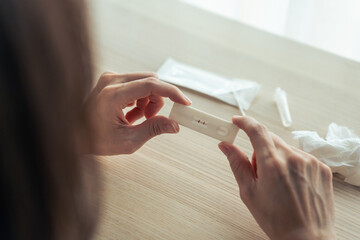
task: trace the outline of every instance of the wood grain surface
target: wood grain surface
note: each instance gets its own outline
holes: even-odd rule
[[[331,122],[347,126],[360,135],[360,64],[247,26],[204,11],[175,0],[89,0],[91,27],[94,38],[95,57],[97,74],[107,70],[118,72],[156,71],[167,58],[171,57],[188,64],[230,77],[240,77],[259,82],[262,88],[247,114],[256,118],[290,144],[299,146],[291,136],[292,130],[314,130],[324,137]],[[163,135],[155,138],[134,154],[99,158],[103,177],[102,197],[103,203],[96,239],[267,239],[240,199],[237,186],[226,159],[217,148],[218,141],[183,127],[178,135]],[[334,182],[336,221],[336,231],[339,239],[360,239],[360,189],[344,183],[336,176]],[[192,99],[194,107],[229,120],[233,115],[240,114],[238,109],[199,93],[186,89],[181,89]],[[282,127],[276,107],[273,102],[274,89],[279,86],[286,91],[294,124],[289,128]],[[234,143],[250,155],[253,149],[244,133],[239,133]],[[160,114],[168,115],[172,104],[168,99]]]

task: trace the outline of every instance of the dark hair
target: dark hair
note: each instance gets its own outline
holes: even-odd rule
[[[1,184],[0,203],[1,207],[0,228],[0,239],[84,239],[90,237],[94,224],[84,188],[83,161],[79,160],[76,151],[76,140],[79,129],[86,129],[86,117],[82,111],[84,100],[92,85],[92,64],[84,5],[82,0],[0,0],[0,157],[1,165],[0,172]]]

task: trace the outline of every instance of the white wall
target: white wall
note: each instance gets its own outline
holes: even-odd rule
[[[261,29],[299,41],[360,62],[360,0],[181,0],[193,5],[245,23]]]

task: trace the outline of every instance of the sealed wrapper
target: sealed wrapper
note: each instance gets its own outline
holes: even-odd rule
[[[157,73],[160,79],[178,86],[185,87],[202,93],[218,99],[231,105],[239,107],[240,111],[244,115],[244,111],[249,109],[250,105],[260,89],[260,85],[256,82],[243,79],[233,79],[225,77],[197,68],[184,64],[169,58],[159,69]]]

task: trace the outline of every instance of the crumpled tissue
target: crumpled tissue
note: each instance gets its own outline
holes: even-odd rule
[[[294,138],[299,140],[301,149],[313,155],[331,168],[332,172],[341,174],[345,177],[344,181],[355,186],[360,186],[360,138],[349,129],[347,127],[339,126],[335,123],[331,123],[328,128],[326,139],[320,137],[317,132],[311,131],[293,131],[292,133]]]
[[[233,79],[225,77],[203,70],[181,63],[170,58],[158,69],[158,75],[161,80],[180,86],[188,88],[208,95],[218,99],[231,105],[238,106],[242,114],[245,115],[244,110],[248,110],[253,100],[257,94],[261,86],[256,82],[243,79]]]

